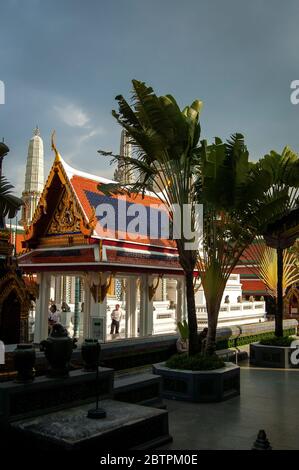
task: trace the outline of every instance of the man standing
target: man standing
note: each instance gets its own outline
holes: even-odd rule
[[[56,325],[59,321],[59,317],[56,305],[54,304],[52,304],[49,311],[48,318],[48,333],[50,334],[52,328],[55,323]]]
[[[122,311],[119,304],[116,304],[114,309],[111,314],[111,318],[112,322],[111,323],[111,327],[110,334],[113,335],[115,329],[115,334],[119,334],[119,327],[122,316]]]

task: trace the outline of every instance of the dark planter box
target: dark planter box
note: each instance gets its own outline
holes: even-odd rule
[[[210,371],[199,371],[179,370],[167,368],[164,363],[153,364],[153,372],[162,376],[162,396],[166,398],[194,402],[218,402],[240,395],[240,367],[232,363],[227,362],[225,367]]]
[[[299,368],[299,364],[297,365],[293,365],[290,360],[290,357],[295,348],[288,347],[274,346],[263,345],[259,343],[251,343],[250,346],[250,364],[258,366],[278,368]]]

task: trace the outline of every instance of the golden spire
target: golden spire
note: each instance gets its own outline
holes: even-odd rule
[[[61,159],[61,157],[56,147],[56,132],[54,129],[51,136],[51,147],[52,149],[55,153],[55,161],[60,161]]]

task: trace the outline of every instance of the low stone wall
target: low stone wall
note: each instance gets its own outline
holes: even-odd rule
[[[123,340],[102,344],[101,364],[105,366],[114,368],[116,370],[121,370],[164,361],[176,352],[176,342],[178,337],[176,334],[168,335],[155,336],[144,338],[138,338]],[[258,341],[263,337],[274,334],[275,324],[273,320],[264,322],[245,325],[238,325],[227,327],[219,327],[217,330],[217,349],[226,349],[230,347],[239,346]],[[48,367],[44,354],[37,351],[37,360],[36,367],[38,375],[43,375]],[[2,380],[8,379],[13,377],[9,372],[13,371],[13,365],[11,359],[11,354],[6,355],[7,362],[6,366],[0,366],[0,382],[1,380],[1,369],[4,372]],[[294,319],[288,319],[283,322],[284,330],[293,335],[297,330],[298,322]],[[81,351],[79,346],[73,353],[71,362],[74,369],[82,367]]]

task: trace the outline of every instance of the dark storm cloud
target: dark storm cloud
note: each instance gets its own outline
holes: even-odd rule
[[[22,189],[28,140],[36,123],[40,126],[44,141],[47,170],[53,159],[50,149],[50,132],[55,128],[57,132],[57,144],[63,157],[74,166],[108,176],[112,171],[107,161],[97,156],[97,148],[118,149],[120,130],[111,116],[115,94],[122,93],[129,96],[130,79],[137,78],[152,84],[158,93],[173,93],[182,106],[198,97],[204,101],[202,120],[203,137],[212,138],[215,134],[225,138],[232,132],[241,130],[246,136],[252,158],[256,158],[273,148],[280,150],[286,143],[298,150],[299,107],[290,104],[290,81],[299,78],[298,44],[299,38],[298,25],[299,5],[297,1],[224,0],[112,0],[108,1],[94,0],[81,1],[71,0],[7,0],[0,3],[0,79],[6,84],[6,105],[0,105],[0,133],[11,147],[11,152],[4,164],[4,171],[18,189]]]

